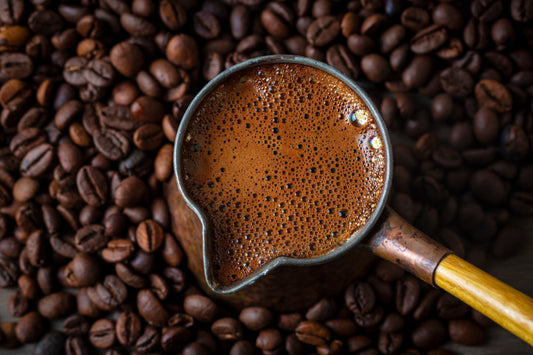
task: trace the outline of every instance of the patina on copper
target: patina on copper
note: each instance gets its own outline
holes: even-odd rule
[[[382,214],[382,223],[377,225],[376,229],[366,242],[366,246],[376,255],[384,259],[393,262],[428,283],[434,285],[434,273],[441,260],[447,255],[451,253],[451,251],[438,243],[408,223],[389,207],[387,207]]]

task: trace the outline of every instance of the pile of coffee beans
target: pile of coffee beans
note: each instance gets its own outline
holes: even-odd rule
[[[34,354],[92,354],[102,348],[107,355],[132,353],[233,354],[450,354],[439,347],[450,340],[466,345],[482,345],[488,320],[456,299],[421,282],[391,264],[380,260],[366,277],[349,286],[342,295],[321,300],[306,311],[282,314],[257,306],[235,312],[203,295],[188,271],[178,239],[172,234],[168,208],[162,190],[165,183],[172,182],[172,146],[179,121],[194,94],[209,80],[231,65],[259,55],[289,53],[311,57],[329,63],[358,81],[374,96],[389,127],[402,140],[394,143],[395,170],[391,205],[406,219],[480,267],[489,259],[513,256],[527,235],[512,223],[511,216],[533,216],[533,0],[351,0],[223,0],[83,0],[79,1],[1,0],[0,7],[0,286],[11,290],[7,310],[17,321],[0,320],[0,345],[7,349],[34,342]]]

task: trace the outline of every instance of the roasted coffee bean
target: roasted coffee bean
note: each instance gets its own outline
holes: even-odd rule
[[[475,89],[475,95],[480,104],[499,113],[509,112],[513,106],[512,98],[507,88],[497,81],[489,79],[483,79],[476,84]]]
[[[428,319],[419,324],[413,332],[411,336],[414,345],[418,348],[426,349],[430,348],[434,348],[442,344],[446,338],[446,328],[445,324],[441,321],[437,319]]]
[[[219,20],[212,14],[206,11],[200,11],[195,13],[193,17],[193,27],[196,34],[205,39],[211,39],[215,38],[219,36],[221,31],[221,26]]]
[[[126,287],[118,277],[114,275],[107,275],[103,282],[96,284],[96,286],[89,288],[87,293],[92,302],[100,308],[100,309],[108,311],[114,309],[126,300],[128,292]]]
[[[237,341],[243,339],[244,326],[236,319],[228,317],[217,319],[211,326],[211,331],[218,339],[222,340]]]
[[[353,319],[347,318],[331,318],[323,323],[330,329],[338,336],[343,337],[347,337],[352,335],[356,332],[357,328],[356,324]]]
[[[355,59],[345,46],[341,45],[333,45],[328,49],[326,53],[326,57],[327,63],[331,65],[339,70],[345,74],[353,78],[357,78],[360,72],[359,67]]]
[[[110,58],[111,62],[115,69],[123,75],[127,77],[131,77],[135,75],[142,67],[144,63],[144,56],[140,48],[134,44],[127,42],[120,42],[111,48],[110,53]]]
[[[83,74],[87,82],[88,83],[98,87],[107,87],[111,85],[114,80],[115,73],[113,67],[110,62],[102,59],[93,59],[88,63],[83,72]]]
[[[177,31],[185,25],[187,21],[187,16],[185,8],[181,4],[174,1],[168,0],[162,0],[159,5],[159,13],[161,21],[172,31]]]
[[[364,73],[369,80],[376,83],[383,82],[388,79],[391,71],[388,61],[383,57],[377,54],[370,54],[363,57],[361,61],[361,68]]]
[[[210,299],[204,296],[200,295],[188,295],[184,300],[183,306],[186,313],[189,314],[199,321],[208,323],[213,321],[216,317],[219,312],[218,306]]]
[[[51,166],[53,162],[54,158],[54,150],[53,146],[47,143],[43,143],[28,151],[27,153],[21,161],[20,165],[20,169],[21,173],[25,176],[32,177],[38,177],[46,172]]]
[[[351,284],[345,291],[345,302],[347,306],[353,313],[358,314],[364,314],[370,312],[374,308],[375,302],[375,293],[371,285],[365,282],[361,282],[357,284]]]
[[[126,136],[120,131],[115,130],[111,129],[102,129],[94,132],[93,137],[93,141],[95,146],[97,150],[101,153],[107,158],[111,160],[119,160],[127,156],[130,148],[130,144]]]
[[[463,69],[458,68],[450,67],[441,72],[440,77],[440,81],[441,85],[445,92],[455,97],[465,97],[471,93],[474,87],[474,80],[470,73]]]
[[[76,313],[68,317],[63,321],[62,326],[62,332],[68,336],[83,336],[87,334],[90,328],[90,324],[85,317],[81,315]]]
[[[7,53],[3,52],[5,53],[0,54],[0,78],[4,81],[11,79],[21,79],[26,78],[32,73],[33,69],[33,63],[31,59],[28,55],[21,53]]]
[[[314,321],[324,321],[329,318],[333,316],[337,309],[337,307],[334,301],[330,299],[322,299],[309,308],[305,315],[306,319]]]
[[[398,312],[402,315],[406,315],[414,310],[418,303],[420,295],[420,285],[417,280],[410,276],[408,276],[396,282],[396,308]]]
[[[62,318],[74,311],[75,305],[75,298],[72,294],[64,292],[56,292],[48,295],[40,299],[38,303],[38,310],[40,314],[44,317],[48,319],[55,319]]]
[[[383,354],[392,354],[397,353],[402,346],[404,341],[403,334],[399,333],[392,333],[380,332],[378,340],[378,345],[379,351]]]
[[[36,312],[29,312],[18,320],[15,329],[15,333],[17,340],[23,343],[28,343],[37,341],[42,335],[44,331],[44,323],[42,317]]]
[[[41,338],[37,344],[35,345],[34,352],[35,355],[60,354],[64,352],[65,336],[61,333],[57,331],[51,331]]]
[[[158,298],[154,295],[152,291],[145,289],[138,292],[137,297],[137,308],[142,318],[151,325],[160,326],[164,325],[167,321],[169,317],[168,311],[163,307]]]
[[[136,314],[131,312],[123,312],[119,317],[116,323],[115,330],[117,339],[121,345],[126,346],[132,346],[138,340],[141,335],[141,321],[140,317]]]
[[[274,328],[265,329],[260,331],[256,339],[256,347],[263,351],[270,352],[280,351],[283,344],[283,337],[280,331]]]
[[[432,58],[423,54],[422,56],[415,56],[402,72],[402,82],[408,89],[412,89],[420,87],[426,83],[430,78],[433,72],[433,68],[434,62]]]
[[[166,48],[166,55],[169,61],[176,65],[180,66],[186,69],[190,69],[194,67],[198,64],[198,49],[195,40],[191,37],[184,34],[179,34],[181,35],[176,35],[170,39]]]
[[[270,2],[265,9],[261,14],[261,21],[264,27],[268,32],[274,36],[284,38],[282,37],[287,37],[290,33],[290,25],[292,24],[294,15],[290,7],[282,3],[274,2]]]
[[[404,10],[401,15],[401,23],[407,28],[412,31],[418,31],[422,29],[428,25],[430,21],[430,17],[427,11],[422,8],[413,6],[414,7],[409,7]]]
[[[80,195],[87,204],[94,206],[99,206],[104,204],[108,198],[108,185],[105,176],[97,169],[90,166],[83,166],[78,172],[76,178],[77,187]]]
[[[273,316],[272,312],[268,309],[263,307],[247,307],[242,310],[239,316],[239,320],[249,329],[253,331],[258,331],[270,325],[273,321]]]
[[[107,319],[100,319],[94,322],[89,330],[89,340],[94,347],[103,349],[111,347],[115,341],[115,324],[111,321]]]
[[[474,17],[480,20],[489,22],[494,20],[499,16],[503,9],[503,5],[501,1],[497,0],[493,1],[486,1],[479,0],[471,2],[470,9]]]
[[[88,355],[90,354],[90,350],[88,345],[84,339],[85,338],[75,336],[73,337],[68,337],[65,342],[65,349],[66,355]]]
[[[498,259],[505,258],[515,254],[519,249],[522,243],[525,238],[525,234],[523,229],[517,226],[507,225],[500,229],[492,241],[491,250],[492,254]]]
[[[329,342],[331,338],[331,333],[329,329],[320,323],[315,321],[303,321],[298,324],[295,330],[297,338],[302,342],[306,344],[317,346],[323,345]]]
[[[340,23],[332,16],[324,16],[315,20],[309,27],[307,31],[306,36],[307,40],[311,45],[321,47],[326,45],[332,42],[336,38],[340,31]]]
[[[485,336],[484,330],[478,325],[474,321],[467,319],[458,319],[456,320],[451,320],[448,324],[448,331],[451,339],[456,343],[469,346],[473,346],[480,345],[483,343]]]
[[[463,317],[468,313],[469,307],[461,301],[453,296],[446,294],[442,294],[439,298],[436,306],[439,317],[445,319],[455,319]]]
[[[147,252],[151,253],[155,251],[160,247],[162,243],[164,238],[164,234],[163,230],[159,224],[153,220],[142,221],[137,228],[136,233],[136,239],[137,243],[141,249]]]
[[[435,50],[440,47],[445,43],[448,38],[448,36],[445,28],[444,28],[439,25],[432,25],[417,32],[411,40],[411,49],[414,53],[419,54],[426,54]]]
[[[504,182],[494,173],[488,170],[479,170],[473,174],[470,180],[470,188],[473,194],[479,201],[492,206],[500,204],[506,201],[507,197],[507,191]],[[487,195],[486,191],[491,191],[491,193]]]
[[[22,294],[21,290],[16,290],[18,291],[13,292],[9,298],[7,306],[8,311],[11,316],[16,317],[21,317],[29,311],[30,307],[30,300]]]
[[[75,245],[77,249],[85,253],[92,253],[97,251],[101,249],[105,246],[107,242],[107,238],[104,232],[104,226],[95,224],[82,227],[76,232],[75,239]]]
[[[14,285],[17,279],[19,272],[19,270],[15,264],[11,261],[2,257],[0,260],[0,287],[4,288],[9,287]]]

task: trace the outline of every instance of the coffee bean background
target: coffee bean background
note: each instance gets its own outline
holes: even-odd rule
[[[181,117],[197,91],[225,68],[255,56],[286,53],[308,56],[329,63],[356,80],[372,95],[393,135],[395,161],[393,191],[389,202],[403,217],[473,263],[488,270],[529,294],[533,294],[531,232],[533,228],[533,1],[331,0],[268,1],[264,0],[132,0],[31,1],[0,0],[0,286],[0,346],[5,353],[66,354],[127,354],[173,353],[192,354],[451,354],[527,354],[530,348],[454,298],[419,281],[389,263],[379,260],[370,272],[334,298],[321,300],[307,310],[282,315],[258,306],[237,312],[203,295],[187,269],[178,239],[173,233],[162,186],[172,182],[172,146]]]

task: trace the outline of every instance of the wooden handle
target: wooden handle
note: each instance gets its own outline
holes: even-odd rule
[[[533,346],[533,299],[502,282],[455,255],[451,254],[443,259],[436,268],[434,275],[434,284],[456,297],[493,320],[528,343]]]

